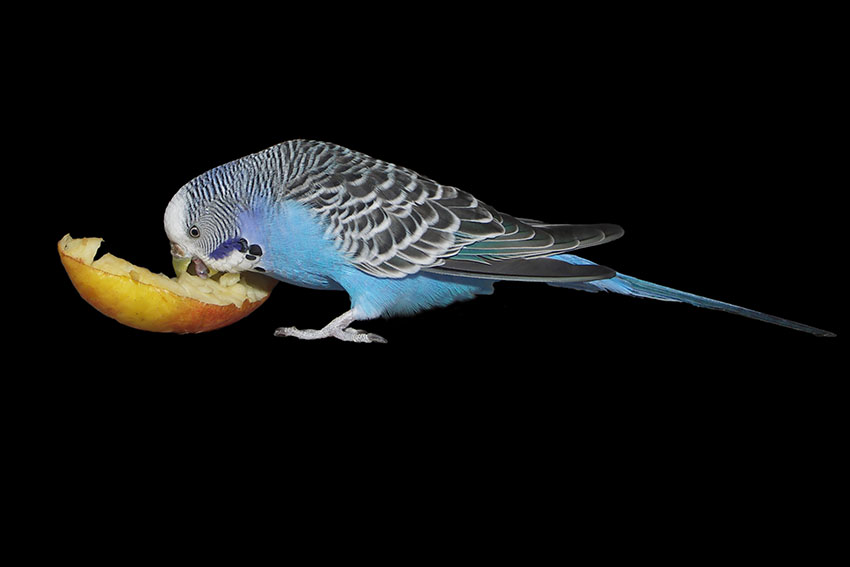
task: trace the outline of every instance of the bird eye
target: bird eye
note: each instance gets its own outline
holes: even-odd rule
[[[194,238],[198,238],[200,235],[200,231],[197,226],[192,226],[189,230],[189,235]]]

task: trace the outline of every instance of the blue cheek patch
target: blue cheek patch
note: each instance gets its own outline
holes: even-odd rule
[[[232,238],[223,242],[215,249],[210,254],[210,258],[218,260],[222,259],[229,255],[232,251],[237,250],[240,252],[246,252],[248,249],[248,242],[243,238]]]

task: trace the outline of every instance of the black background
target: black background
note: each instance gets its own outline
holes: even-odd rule
[[[20,111],[29,128],[21,144],[34,159],[24,191],[44,201],[48,216],[38,224],[46,292],[29,319],[27,343],[41,347],[32,368],[60,363],[58,369],[28,379],[31,427],[44,427],[43,445],[64,464],[102,458],[113,464],[105,484],[139,469],[148,481],[172,472],[190,494],[200,470],[236,469],[262,477],[289,474],[333,486],[371,470],[384,486],[414,484],[419,494],[457,489],[490,507],[495,486],[505,486],[505,507],[543,500],[563,511],[570,500],[594,523],[608,506],[626,517],[660,506],[669,517],[728,506],[780,511],[804,500],[787,494],[781,506],[772,496],[794,473],[830,470],[826,438],[838,419],[830,404],[841,346],[838,180],[831,176],[840,154],[833,140],[831,37],[806,18],[760,14],[682,15],[675,26],[653,13],[577,15],[552,20],[545,14],[436,20],[422,26],[371,24],[270,35],[268,44],[240,44],[221,32],[230,24],[190,29],[188,50],[166,46],[156,24],[135,33],[72,34],[32,68],[31,111]],[[387,346],[273,338],[276,326],[319,328],[349,307],[346,295],[280,285],[260,311],[231,327],[203,335],[159,335],[126,328],[96,312],[77,295],[56,257],[55,244],[63,235],[104,237],[106,251],[159,272],[171,269],[161,215],[177,188],[203,171],[291,138],[314,138],[343,145],[459,187],[507,213],[554,222],[612,222],[625,227],[625,237],[584,255],[624,273],[831,330],[840,337],[825,339],[692,306],[502,282],[494,295],[408,318],[361,322],[357,326],[388,338]]]

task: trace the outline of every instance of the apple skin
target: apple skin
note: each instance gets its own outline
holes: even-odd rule
[[[74,286],[83,299],[103,314],[127,326],[146,331],[179,333],[183,334],[207,332],[230,325],[246,317],[264,303],[269,295],[255,302],[245,300],[241,306],[206,303],[192,298],[180,296],[168,290],[134,280],[132,277],[115,275],[93,267],[65,253],[60,242],[59,252],[62,263]]]

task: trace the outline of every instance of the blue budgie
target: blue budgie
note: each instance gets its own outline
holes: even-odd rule
[[[275,330],[275,335],[311,339],[330,337],[357,342],[386,342],[381,336],[351,328],[353,322],[381,317],[408,314],[493,292],[493,282],[508,280],[534,282],[587,291],[604,291],[689,304],[725,311],[822,336],[832,333],[777,317],[639,280],[573,255],[576,250],[612,241],[623,235],[623,229],[613,224],[552,224],[503,214],[460,189],[440,184],[413,171],[333,144],[295,139],[214,168],[188,182],[173,196],[164,215],[165,229],[175,256],[192,259],[196,274],[203,277],[212,269],[223,272],[256,271],[285,282],[314,289],[343,290],[350,295],[351,308],[317,331],[285,327]]]

